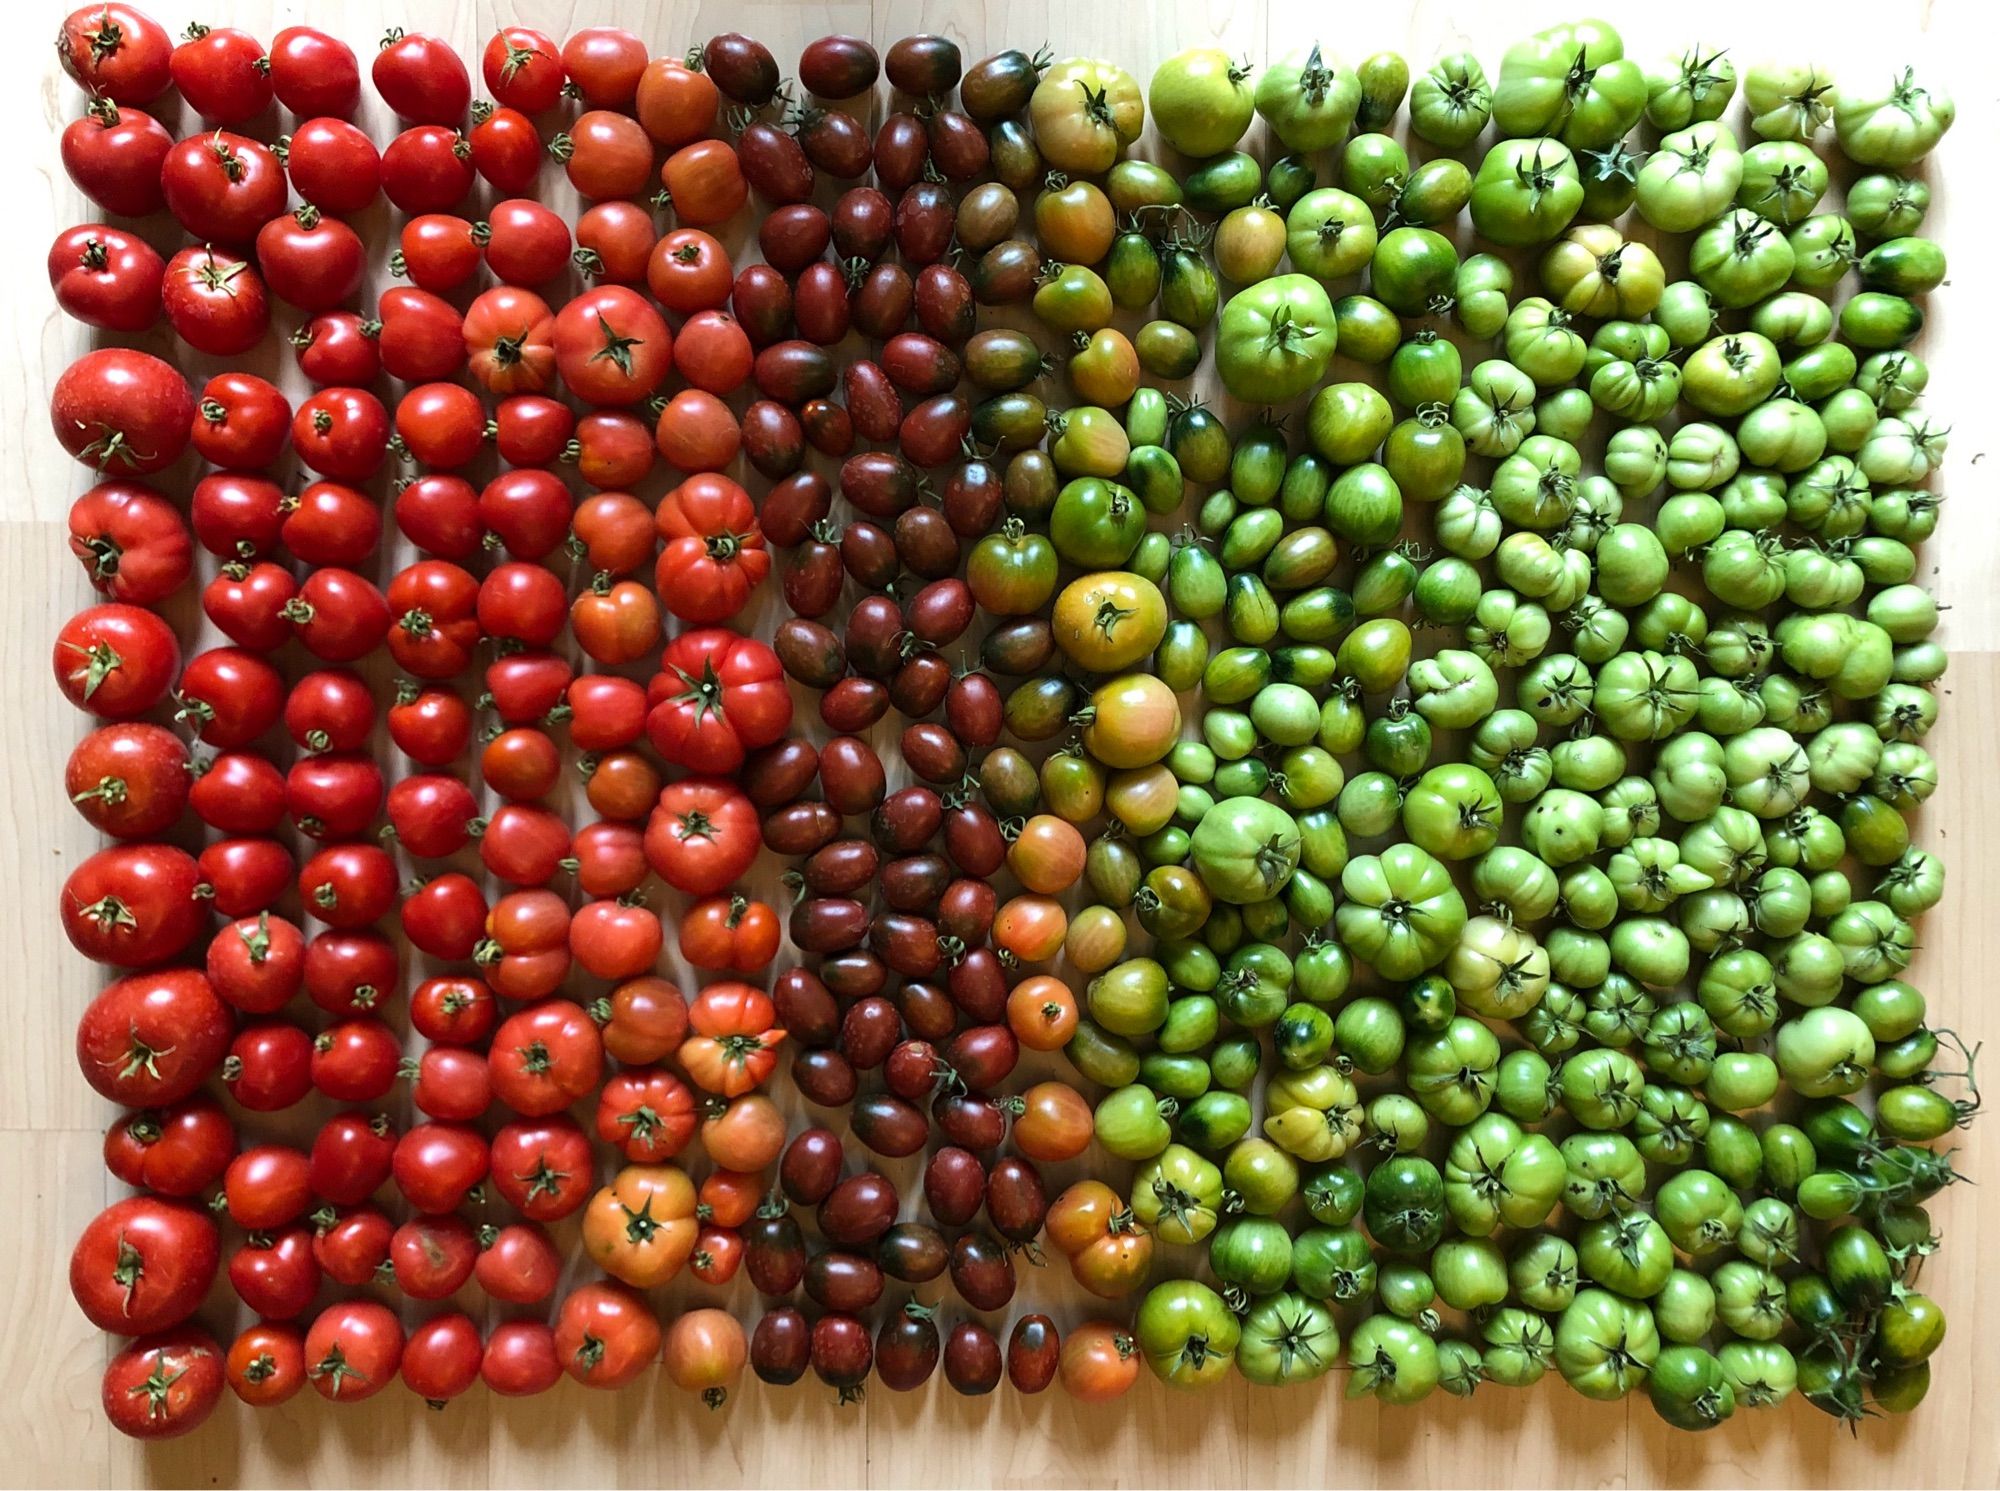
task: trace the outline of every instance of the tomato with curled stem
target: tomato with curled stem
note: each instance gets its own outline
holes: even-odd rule
[[[209,1417],[220,1398],[224,1380],[222,1351],[211,1335],[197,1326],[183,1325],[172,1330],[137,1339],[113,1356],[105,1369],[101,1385],[101,1403],[107,1419],[123,1433],[138,1439],[167,1439],[190,1433]]]
[[[88,94],[121,104],[149,102],[173,84],[172,57],[174,46],[164,27],[144,12],[115,0],[111,3],[88,4],[71,12],[63,21],[55,44],[63,70]]]
[[[537,1222],[517,1222],[496,1229],[489,1226],[482,1229],[482,1248],[473,1277],[490,1296],[514,1304],[533,1304],[547,1298],[561,1277],[563,1258],[544,1228]]]
[[[566,1296],[559,1307],[554,1326],[556,1354],[570,1376],[589,1387],[618,1388],[632,1381],[658,1356],[662,1335],[660,1323],[640,1293],[622,1285],[598,1282],[583,1285]]]
[[[167,962],[180,954],[208,925],[207,903],[199,894],[202,881],[197,861],[184,851],[164,843],[118,844],[89,856],[66,878],[59,901],[64,930],[78,950],[94,960],[125,968],[140,968]]]
[[[685,1173],[672,1165],[626,1165],[590,1198],[583,1220],[583,1246],[594,1263],[617,1280],[640,1289],[667,1283],[678,1273],[693,1250],[698,1231],[695,1188]]]
[[[665,1069],[653,1065],[626,1069],[606,1081],[599,1095],[594,1126],[599,1140],[617,1147],[628,1161],[649,1164],[671,1159],[683,1150],[694,1136],[698,1120],[694,1098],[687,1086]]]
[[[241,135],[219,130],[184,138],[167,153],[160,172],[165,204],[189,235],[201,242],[237,246],[250,244],[264,224],[285,211],[286,182],[283,168],[270,147]]]
[[[253,374],[230,370],[209,379],[202,389],[190,435],[199,455],[213,464],[235,471],[258,470],[272,466],[285,451],[293,411],[289,400],[270,382]]]
[[[209,244],[180,250],[167,264],[162,293],[165,317],[179,338],[198,351],[220,357],[235,356],[248,351],[263,339],[270,323],[269,300],[264,279],[249,260]]]
[[[518,109],[476,100],[472,110],[474,126],[468,137],[471,161],[477,173],[498,191],[512,198],[533,192],[544,158],[543,144],[532,120]]]
[[[525,26],[502,27],[486,44],[481,55],[481,73],[489,93],[502,104],[531,115],[553,108],[561,97],[565,76],[564,61],[552,39],[544,33]]]
[[[244,1329],[228,1349],[224,1365],[225,1380],[239,1400],[253,1407],[272,1407],[290,1400],[304,1387],[306,1380],[302,1330],[288,1322],[261,1321]]]
[[[560,1112],[596,1087],[602,1070],[603,1043],[597,1028],[583,1007],[564,999],[550,999],[508,1017],[493,1034],[489,1068],[495,1096],[516,1112],[529,1117],[542,1117]]]
[[[517,1121],[503,1125],[494,1135],[492,1146],[492,1178],[496,1192],[527,1219],[544,1223],[555,1221],[580,1209],[591,1195],[594,1182],[594,1158],[590,1140],[580,1125],[564,1114],[545,1119]]]
[[[193,545],[189,528],[177,507],[152,488],[137,482],[108,481],[91,488],[73,503],[68,516],[70,550],[84,566],[93,586],[110,600],[138,606],[153,606],[179,590],[193,572]]]
[[[556,381],[555,318],[545,301],[530,291],[510,286],[499,286],[481,293],[468,307],[462,326],[472,376],[487,392],[498,395],[544,392]]]
[[[123,1335],[145,1335],[181,1324],[199,1307],[215,1277],[220,1259],[219,1233],[214,1222],[195,1205],[152,1197],[130,1197],[107,1206],[84,1228],[72,1251],[69,1269],[70,1290],[82,1310],[99,1329]]]
[[[304,1346],[308,1380],[320,1396],[336,1402],[358,1402],[374,1395],[394,1380],[404,1347],[404,1331],[396,1315],[383,1305],[370,1299],[337,1302],[320,1312],[307,1331]]]
[[[83,115],[65,127],[60,138],[60,153],[66,171],[81,192],[105,211],[122,216],[143,217],[159,211],[165,203],[160,171],[175,139],[156,118],[136,108],[120,107],[107,98],[96,98]]]
[[[234,1008],[249,1014],[275,1014],[303,987],[307,945],[298,927],[287,919],[265,912],[237,920],[222,928],[209,943],[205,960],[206,972],[218,995]]]
[[[435,212],[416,215],[404,224],[399,236],[399,247],[389,263],[393,273],[408,275],[414,286],[442,296],[462,286],[476,273],[484,259],[470,220],[451,214]]]
[[[316,387],[368,385],[379,373],[382,367],[375,321],[365,321],[357,312],[333,309],[314,316],[289,336],[301,371]],[[289,406],[285,422],[289,426]]]
[[[238,125],[253,119],[268,107],[273,97],[269,59],[261,42],[245,31],[227,27],[212,28],[196,23],[190,26],[170,56],[170,74],[183,99],[207,124]]]
[[[58,378],[50,400],[51,424],[59,442],[75,458],[106,476],[143,476],[174,464],[188,445],[195,408],[192,392],[183,376],[171,365],[146,353],[120,348],[99,348],[78,358]]]
[[[691,896],[714,894],[738,880],[755,860],[763,838],[756,810],[747,795],[725,779],[693,775],[663,788],[646,826],[645,847],[648,861],[670,886]]]

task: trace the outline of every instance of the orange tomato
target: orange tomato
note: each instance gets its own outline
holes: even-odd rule
[[[1092,1320],[1072,1331],[1062,1342],[1059,1359],[1059,1378],[1065,1390],[1080,1401],[1094,1403],[1108,1402],[1122,1396],[1137,1380],[1141,1360],[1135,1341],[1120,1325]]]
[[[582,651],[592,659],[613,667],[640,661],[659,649],[662,633],[660,604],[649,587],[630,580],[617,580],[607,571],[600,571],[591,584],[571,605],[570,626]]]
[[[653,1288],[672,1279],[682,1268],[694,1247],[698,1231],[695,1188],[684,1171],[673,1165],[627,1165],[593,1195],[583,1212],[582,1235],[587,1254],[607,1275],[638,1288]]]
[[[1021,1095],[1025,1107],[1013,1121],[1012,1132],[1013,1142],[1021,1154],[1035,1161],[1056,1162],[1073,1159],[1087,1150],[1094,1133],[1094,1112],[1086,1100],[1065,1082],[1047,1081],[1033,1085]]]
[[[719,471],[734,460],[741,446],[741,429],[729,406],[713,394],[697,388],[685,388],[674,394],[660,413],[654,434],[660,454],[677,469],[690,473]]]
[[[701,1139],[710,1157],[722,1168],[749,1173],[761,1172],[777,1159],[787,1137],[784,1117],[770,1098],[758,1092],[737,1098],[705,1118],[701,1126]]]
[[[659,771],[646,756],[635,750],[612,751],[598,758],[591,769],[586,788],[586,797],[593,809],[609,819],[632,822],[646,818],[658,797],[663,782]]]
[[[700,139],[677,150],[661,166],[661,180],[679,223],[702,227],[726,221],[746,204],[749,189],[733,144],[721,139]]]
[[[1050,1241],[1069,1261],[1072,1274],[1085,1289],[1105,1299],[1123,1298],[1144,1285],[1149,1274],[1154,1245],[1152,1234],[1134,1219],[1122,1196],[1101,1181],[1085,1180],[1067,1187],[1051,1205],[1044,1226]]]
[[[652,513],[645,503],[627,492],[600,492],[579,502],[571,519],[571,533],[584,550],[582,557],[595,570],[621,577],[634,573],[653,559],[657,540]]]
[[[679,938],[682,957],[697,969],[752,975],[768,966],[776,955],[781,932],[776,912],[765,903],[753,901],[739,893],[725,893],[698,901],[681,920]]]
[[[603,1041],[606,1052],[622,1063],[638,1066],[658,1061],[676,1050],[685,1039],[688,1027],[688,1010],[684,996],[675,984],[655,976],[643,976],[620,983],[606,1000],[593,1008],[593,1015],[603,1021]]]
[[[1027,890],[1044,895],[1059,895],[1074,885],[1083,873],[1087,851],[1083,836],[1073,824],[1052,814],[1037,814],[1025,823],[1007,852],[1007,864]]]
[[[718,1169],[703,1180],[699,1188],[697,1214],[701,1221],[725,1228],[741,1227],[751,1220],[763,1198],[762,1176],[752,1172]]]
[[[1079,1019],[1079,1010],[1074,992],[1060,979],[1045,975],[1036,975],[1023,980],[1012,988],[1007,1001],[1007,1021],[1022,1046],[1035,1051],[1054,1051],[1065,1045],[1074,1033]]]
[[[691,1035],[680,1047],[677,1059],[699,1087],[732,1099],[752,1091],[770,1075],[787,1032],[775,1026],[776,1012],[769,995],[738,981],[723,981],[703,989],[688,1010]]]
[[[1042,895],[1021,895],[1011,899],[1000,908],[994,919],[992,934],[996,947],[1024,962],[1044,962],[1052,958],[1062,947],[1068,924],[1067,915],[1058,901]]]
[[[667,1330],[662,1360],[667,1374],[677,1387],[699,1394],[710,1409],[720,1407],[740,1375],[747,1359],[747,1341],[740,1323],[728,1312],[711,1307],[687,1312],[675,1320]]]
[[[672,150],[703,138],[713,126],[720,99],[719,89],[706,74],[690,68],[678,57],[659,57],[650,62],[638,80],[633,109],[640,124],[651,138]]]

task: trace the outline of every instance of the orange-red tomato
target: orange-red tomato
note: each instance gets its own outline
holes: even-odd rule
[[[1001,906],[994,919],[992,934],[995,945],[1024,962],[1032,963],[1048,961],[1061,949],[1068,925],[1067,915],[1060,903],[1049,897],[1029,894],[1014,897]]]
[[[747,1342],[741,1325],[728,1311],[706,1308],[687,1312],[676,1319],[668,1329],[662,1357],[666,1373],[678,1388],[699,1394],[710,1408],[720,1407],[740,1375],[747,1359]]]
[[[786,1139],[786,1122],[774,1102],[762,1093],[749,1093],[730,1102],[722,1110],[705,1118],[700,1127],[701,1143],[718,1166],[751,1174],[764,1170],[777,1159]]]
[[[583,1212],[582,1235],[587,1255],[607,1274],[636,1288],[650,1288],[667,1282],[679,1272],[693,1249],[698,1231],[695,1188],[685,1173],[673,1165],[627,1165],[593,1195]]]
[[[736,892],[707,898],[692,906],[680,922],[679,943],[682,957],[694,967],[712,971],[751,975],[767,967],[776,955],[780,937],[779,920],[773,908]]]
[[[651,61],[639,78],[633,107],[640,124],[651,138],[672,150],[701,139],[712,129],[720,100],[719,90],[706,73],[689,68],[677,57],[660,57]]]
[[[592,659],[610,666],[619,666],[643,660],[659,648],[663,631],[659,602],[649,587],[630,580],[618,580],[602,570],[571,605],[570,626],[582,651]]]
[[[731,408],[716,396],[699,388],[685,388],[674,394],[660,413],[654,436],[661,455],[677,469],[688,473],[720,471],[734,460],[741,446],[741,429]]]
[[[648,286],[655,299],[672,311],[689,316],[704,310],[720,308],[729,300],[734,278],[733,264],[725,247],[713,236],[697,228],[682,227],[665,234],[652,249],[645,272]]]
[[[1094,1113],[1086,1100],[1065,1082],[1047,1081],[1033,1085],[1021,1096],[1025,1106],[1012,1125],[1013,1142],[1021,1154],[1035,1161],[1058,1162],[1074,1158],[1087,1150],[1094,1133]]]
[[[1081,833],[1073,824],[1052,814],[1038,814],[1028,819],[1007,852],[1008,865],[1027,890],[1044,895],[1058,895],[1069,889],[1082,876],[1087,848]]]
[[[604,1018],[603,1038],[606,1052],[621,1063],[642,1065],[658,1061],[673,1053],[687,1036],[688,1012],[686,1000],[677,985],[656,976],[642,976],[619,984],[597,1012]]]
[[[699,1221],[726,1228],[740,1227],[752,1219],[765,1196],[761,1175],[723,1168],[713,1171],[699,1186],[697,1214]]]
[[[776,1013],[770,996],[745,983],[725,980],[701,990],[689,1008],[690,1037],[682,1044],[677,1057],[694,1082],[704,1090],[732,1098],[751,1092],[771,1074],[787,1031],[775,1025]]]
[[[661,167],[661,180],[679,223],[700,227],[725,222],[744,206],[750,193],[734,145],[719,139],[701,139],[674,151]]]
[[[1141,1360],[1135,1340],[1118,1324],[1093,1320],[1072,1331],[1062,1342],[1059,1360],[1059,1379],[1065,1390],[1080,1401],[1092,1403],[1108,1402],[1121,1396],[1137,1382]]]
[[[1144,1284],[1150,1271],[1154,1245],[1153,1235],[1137,1222],[1121,1196],[1105,1183],[1088,1179],[1067,1187],[1049,1207],[1044,1226],[1051,1244],[1068,1258],[1073,1275],[1084,1288],[1103,1298],[1123,1298]]]
[[[1074,1033],[1079,1019],[1079,1011],[1075,994],[1063,980],[1048,975],[1036,975],[1023,980],[1012,989],[1007,1000],[1007,1021],[1022,1046],[1036,1051],[1051,1051],[1062,1048]]]

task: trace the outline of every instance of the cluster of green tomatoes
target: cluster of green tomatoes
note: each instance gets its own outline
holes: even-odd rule
[[[1697,1430],[1794,1393],[1844,1419],[1918,1403],[1946,1324],[1917,1277],[1937,1241],[1924,1203],[1956,1178],[1944,1143],[1977,1105],[1968,1056],[1902,976],[1944,877],[1910,820],[1934,789],[1938,606],[1916,578],[1947,434],[1923,413],[1922,300],[1946,274],[1915,169],[1952,123],[1952,104],[1905,72],[1839,84],[1811,66],[1735,66],[1707,47],[1644,68],[1601,21],[1541,31],[1507,49],[1495,78],[1461,54],[1417,77],[1389,54],[1350,68],[1316,47],[1253,76],[1216,51],[1182,53],[1149,81],[1152,121],[1192,170],[1120,161],[1107,186],[1125,221],[1098,270],[1053,265],[1034,308],[1094,361],[1113,310],[1156,315],[1134,337],[1138,376],[1185,378],[1208,347],[1234,399],[1302,411],[1239,428],[1155,388],[1059,418],[1046,540],[1015,521],[973,555],[974,588],[1001,597],[1008,556],[1043,543],[1082,574],[1054,604],[1054,636],[1072,673],[1124,676],[1089,697],[1079,736],[1034,773],[1011,748],[988,756],[986,787],[1001,814],[1112,815],[1083,868],[1092,901],[1135,916],[1151,947],[1071,934],[1072,959],[1091,977],[1067,1057],[1101,1088],[1097,1141],[1137,1168],[1123,1225],[1151,1232],[1161,1275],[1137,1296],[1136,1349],[1171,1384],[1298,1382],[1344,1366],[1347,1391],[1400,1403],[1557,1374],[1597,1400],[1643,1391],[1668,1423]],[[1021,739],[1051,739],[1090,689],[1051,672],[1017,687],[1006,716]],[[1289,154],[1268,168],[1240,145],[1255,115]],[[1208,489],[1177,536],[1147,528],[1179,507],[1185,479]],[[1462,256],[1447,233],[1465,210],[1484,251]],[[1420,163],[1385,130],[1406,100]]]

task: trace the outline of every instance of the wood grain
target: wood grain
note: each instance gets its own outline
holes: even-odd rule
[[[1274,1393],[1237,1382],[1198,1402],[1175,1397],[1149,1379],[1115,1408],[1091,1411],[1059,1395],[959,1400],[939,1385],[906,1399],[878,1390],[861,1407],[839,1410],[814,1386],[778,1393],[749,1384],[725,1412],[710,1415],[659,1379],[612,1397],[570,1385],[526,1403],[472,1396],[440,1415],[397,1388],[362,1406],[334,1410],[311,1396],[255,1417],[229,1402],[191,1438],[146,1450],[111,1433],[95,1404],[106,1345],[69,1301],[65,1266],[73,1235],[113,1191],[98,1162],[98,1133],[110,1114],[75,1073],[69,1032],[98,980],[60,937],[51,909],[63,874],[96,845],[54,788],[81,723],[48,685],[47,646],[61,619],[90,599],[79,569],[63,556],[62,517],[85,478],[55,447],[46,424],[46,390],[88,340],[49,303],[41,263],[50,236],[89,215],[57,163],[54,137],[79,104],[44,44],[17,41],[0,58],[13,293],[0,299],[0,738],[12,894],[0,899],[0,941],[15,963],[0,987],[0,1195],[9,1198],[0,1254],[10,1325],[0,1337],[0,1483],[62,1485],[1162,1485],[1996,1485],[2000,1442],[1982,1387],[2000,1379],[2000,1288],[1981,1266],[1986,1226],[2000,1225],[2000,1147],[1977,1135],[1960,1163],[1980,1185],[1957,1187],[1935,1207],[1947,1242],[1924,1276],[1952,1319],[1928,1404],[1907,1421],[1869,1424],[1855,1440],[1803,1405],[1738,1418],[1705,1438],[1667,1432],[1643,1403],[1593,1406],[1558,1386],[1397,1411],[1341,1398],[1337,1381]],[[1950,612],[1943,632],[1954,653],[1936,745],[1943,782],[1920,831],[1947,858],[1951,886],[1913,971],[1940,1022],[1975,1034],[2000,1029],[1989,990],[2000,959],[2000,843],[1989,826],[2000,817],[2000,510],[1984,451],[2000,303],[1983,250],[1999,229],[1990,182],[2000,131],[1993,92],[1975,62],[1991,10],[1970,0],[1830,0],[1805,10],[1707,0],[1606,10],[1639,57],[1726,37],[1740,61],[1809,48],[1845,79],[1913,61],[1956,94],[1961,114],[1937,161],[1932,229],[1957,256],[1958,283],[1933,297],[1931,408],[1960,428],[1941,483],[1953,499],[1925,562]],[[1260,60],[1318,36],[1350,58],[1394,46],[1421,68],[1440,51],[1470,46],[1492,66],[1508,39],[1554,17],[1551,7],[1501,0],[1476,7],[1409,0],[1339,10],[1273,0],[784,4],[769,0],[621,4],[236,0],[201,17],[269,33],[307,18],[366,52],[390,23],[442,33],[470,56],[498,24],[520,20],[560,36],[575,26],[616,19],[671,53],[724,28],[759,35],[787,65],[805,41],[830,29],[869,33],[881,44],[917,28],[953,35],[970,60],[1009,44],[1113,57],[1137,73],[1199,39]],[[1087,1313],[1068,1287],[1052,1291],[1065,1326]],[[176,31],[190,18],[179,3],[159,14]],[[553,205],[574,205],[554,172]]]

